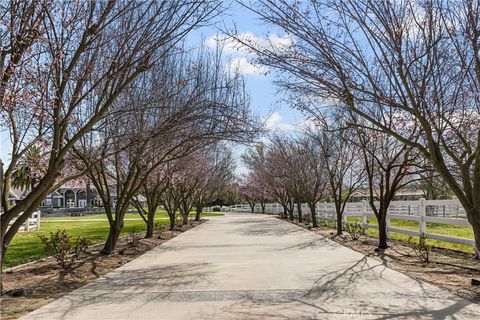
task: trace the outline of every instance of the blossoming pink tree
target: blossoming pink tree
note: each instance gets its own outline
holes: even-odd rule
[[[219,2],[213,1],[154,1],[129,2],[125,1],[34,1],[26,3],[11,1],[1,21],[0,33],[2,37],[0,97],[1,120],[11,134],[11,159],[4,172],[1,191],[1,204],[3,212],[0,218],[0,245],[2,262],[9,244],[19,228],[40,204],[53,187],[59,183],[67,156],[85,135],[93,130],[98,122],[104,119],[120,94],[141,74],[145,72],[192,30],[215,16]],[[48,165],[36,184],[24,197],[13,206],[7,205],[13,173],[23,155],[38,143],[42,143]]]
[[[196,176],[197,182],[196,187],[193,192],[193,204],[196,210],[195,220],[199,222],[204,207],[213,201],[229,188],[234,178],[234,163],[231,152],[225,145],[219,144],[207,149],[197,165],[203,169],[198,171]]]
[[[254,174],[250,173],[248,175],[241,177],[236,188],[236,192],[240,198],[247,202],[250,207],[251,213],[254,213],[255,211],[256,204],[260,204],[261,206],[262,213],[265,213],[265,204],[268,200],[268,195],[264,188],[263,184],[259,180]]]
[[[145,184],[157,171],[170,161],[174,163],[168,171],[175,170],[167,175],[169,187],[163,187],[152,195],[159,204],[158,197],[169,198],[168,203],[163,201],[171,220],[171,228],[174,227],[175,212],[179,209],[184,213],[184,221],[188,219],[188,213],[192,204],[191,198],[186,198],[181,194],[192,194],[195,187],[194,178],[187,181],[184,175],[192,176],[195,170],[191,168],[187,171],[180,170],[191,157],[200,156],[197,152],[222,140],[249,141],[256,131],[256,125],[250,114],[249,102],[244,90],[244,83],[240,74],[227,72],[221,60],[221,48],[216,50],[202,49],[198,52],[174,51],[174,54],[159,58],[156,65],[147,71],[120,95],[112,109],[112,114],[99,123],[99,130],[85,137],[75,151],[76,155],[82,160],[89,177],[103,201],[104,208],[110,224],[109,235],[102,251],[105,255],[112,253],[123,228],[123,219],[136,195],[149,186]],[[152,202],[151,215],[156,205]],[[116,197],[115,207],[111,202]],[[152,224],[150,215],[149,229]]]

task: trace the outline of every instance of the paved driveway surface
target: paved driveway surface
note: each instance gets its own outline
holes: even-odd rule
[[[101,278],[27,315],[23,319],[83,319],[87,320],[130,319],[206,319],[210,320],[247,319],[480,319],[480,307],[443,290],[416,280],[386,267],[381,262],[374,260],[289,223],[268,216],[240,214],[229,214],[223,217],[209,217],[209,221],[175,238]]]

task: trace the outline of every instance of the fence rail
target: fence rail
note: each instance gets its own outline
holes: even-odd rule
[[[422,199],[415,201],[392,201],[389,208],[387,216],[387,235],[389,239],[392,232],[415,236],[425,235],[427,238],[475,247],[475,243],[473,239],[462,238],[449,236],[428,232],[427,227],[427,222],[450,225],[463,226],[471,226],[466,217],[465,211],[458,200],[429,200]],[[375,218],[375,214],[365,200],[364,201],[347,203],[343,217],[343,224],[352,224],[356,222],[347,221],[349,217],[354,217],[361,218],[361,223],[365,226],[371,228],[378,228],[377,224],[369,223],[369,218]],[[333,203],[317,203],[316,208],[316,214],[318,222],[327,221],[336,221],[336,211]],[[418,222],[418,230],[413,230],[394,227],[390,224],[392,219],[396,220],[411,221]],[[277,203],[269,203],[265,205],[265,213],[279,214],[283,212],[283,207]],[[229,207],[230,211],[241,212],[252,212],[249,205],[242,204]],[[310,214],[310,209],[306,204],[302,204],[302,211],[305,216]],[[254,212],[261,212],[261,206],[256,204]],[[299,215],[295,207],[295,216]]]
[[[35,211],[22,225],[19,229],[19,231],[23,231],[27,232],[33,229],[40,229],[41,221],[40,223],[41,217],[41,212],[39,211]],[[10,221],[9,225],[13,224],[16,220],[17,219],[12,219],[14,220]]]

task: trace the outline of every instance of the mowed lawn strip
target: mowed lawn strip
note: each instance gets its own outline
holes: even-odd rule
[[[4,268],[7,268],[46,257],[42,244],[38,236],[41,234],[47,234],[58,229],[65,229],[68,233],[74,237],[83,236],[90,240],[92,244],[96,244],[104,242],[108,235],[109,225],[105,215],[90,215],[92,216],[68,217],[52,217],[41,219],[41,229],[28,232],[21,232],[17,233],[9,247],[5,260]],[[123,235],[127,235],[133,232],[143,232],[147,229],[144,220],[126,220],[124,224]],[[156,218],[163,226],[169,223],[168,219],[161,219],[169,216],[158,213]],[[129,214],[125,217],[132,218],[142,218],[137,214]],[[220,213],[206,213],[201,216],[205,216],[224,215]],[[102,221],[79,221],[77,221],[83,219],[105,219]],[[73,220],[66,222],[49,222],[49,220]]]
[[[473,231],[471,227],[427,222],[427,233],[435,234],[468,239],[474,239]],[[437,247],[448,249],[460,250],[466,252],[473,253],[474,249],[470,246],[431,239],[427,239],[427,244]],[[419,222],[415,221],[411,221],[391,219],[390,223],[392,227],[416,231],[419,231]],[[401,233],[391,232],[391,238],[395,240],[406,241],[410,239],[418,242],[418,237],[413,237]],[[378,236],[378,229],[372,228],[368,228],[367,231],[370,236]],[[361,218],[357,217],[347,217],[348,221],[355,222],[361,222]],[[371,224],[378,224],[377,219],[373,217],[369,217],[367,221]]]
[[[77,216],[60,216],[42,217],[42,221],[47,222],[50,220],[62,220],[67,219],[80,220],[99,219],[103,220],[107,220],[106,214],[87,214],[89,215]],[[168,219],[168,214],[164,211],[157,211],[154,219]],[[125,219],[142,219],[138,213],[129,213],[125,214]],[[207,212],[202,214],[202,216],[208,216],[223,215],[222,213],[214,212]],[[192,213],[189,215],[193,216],[196,214]]]

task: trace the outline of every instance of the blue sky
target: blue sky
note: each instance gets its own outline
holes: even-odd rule
[[[266,122],[268,128],[274,130],[288,132],[292,131],[303,121],[304,117],[299,111],[291,109],[281,101],[282,95],[278,90],[274,84],[275,73],[271,72],[265,75],[265,69],[251,64],[253,57],[246,52],[226,46],[225,51],[225,62],[229,67],[236,68],[243,74],[246,80],[247,89],[251,98],[251,108],[255,116]],[[229,9],[220,17],[219,17],[214,25],[203,28],[190,34],[187,39],[187,44],[193,46],[198,46],[202,43],[202,39],[208,44],[212,45],[215,38],[221,37],[221,29],[227,27],[229,30],[235,27],[239,34],[244,34],[254,38],[260,42],[266,39],[267,32],[272,31],[269,37],[273,37],[273,43],[277,40],[281,42],[285,40],[286,36],[267,29],[267,27],[249,10],[234,2]],[[8,162],[10,149],[9,137],[7,131],[3,130],[0,133],[0,157],[4,162]],[[235,148],[235,155],[237,159],[244,150],[243,147]],[[239,172],[244,171],[240,167]]]
[[[253,56],[244,50],[239,50],[231,43],[224,48],[225,62],[229,67],[238,68],[245,78],[248,91],[250,95],[252,112],[261,120],[266,122],[266,127],[272,131],[279,131],[287,134],[292,133],[303,123],[305,117],[300,111],[292,109],[282,101],[283,95],[274,84],[276,74],[261,66],[254,66]],[[211,46],[215,44],[214,38],[225,38],[221,30],[227,29],[231,30],[235,29],[239,35],[244,35],[258,43],[281,43],[290,39],[285,35],[268,28],[253,12],[234,2],[225,14],[219,18],[216,25],[199,30],[188,37],[187,42],[193,45],[202,41]],[[242,174],[246,172],[240,160],[240,156],[246,150],[246,146],[235,146],[233,150],[237,163],[237,174]]]
[[[303,121],[304,117],[299,111],[291,109],[281,101],[282,95],[274,84],[275,76],[275,72],[270,72],[265,76],[266,67],[257,66],[251,65],[253,56],[242,50],[233,50],[227,45],[224,51],[225,59],[231,61],[236,66],[246,79],[247,87],[251,97],[251,107],[253,112],[263,119],[269,118],[267,125],[272,129],[282,130],[286,131],[294,129],[295,126]],[[188,42],[199,43],[203,37],[209,45],[215,37],[222,37],[221,31],[225,28],[232,31],[235,27],[239,35],[245,35],[256,40],[257,43],[263,43],[269,36],[272,43],[284,41],[289,38],[285,35],[268,28],[255,14],[237,3],[233,3],[224,15],[218,19],[216,25],[207,28],[203,28],[189,36]],[[270,31],[269,35],[266,34]]]

